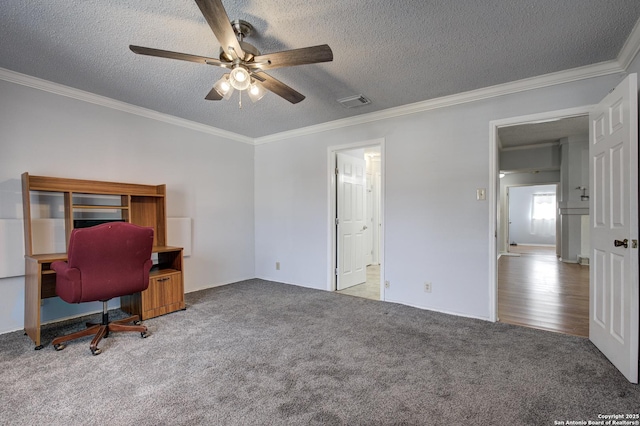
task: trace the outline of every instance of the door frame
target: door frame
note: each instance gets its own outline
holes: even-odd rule
[[[327,291],[336,291],[337,286],[336,275],[337,262],[336,260],[337,228],[335,224],[336,212],[336,176],[335,172],[336,168],[336,153],[361,148],[376,146],[380,146],[380,169],[381,173],[380,204],[380,250],[379,254],[380,270],[380,300],[385,300],[384,289],[384,233],[385,171],[385,138],[375,139],[334,146],[329,146],[327,150],[328,202],[327,220],[328,240],[327,253],[330,267],[327,272]]]
[[[588,115],[594,109],[595,105],[584,105],[577,107],[560,110],[551,111],[490,121],[489,154],[489,180],[490,184],[487,193],[489,204],[489,281],[489,320],[495,323],[498,319],[498,243],[497,245],[499,226],[498,219],[500,186],[499,175],[499,144],[498,131],[499,127],[546,122],[579,116]]]

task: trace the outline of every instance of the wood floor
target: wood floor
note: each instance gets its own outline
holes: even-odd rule
[[[555,249],[526,246],[516,246],[509,251],[516,256],[501,256],[499,260],[498,307],[498,318],[502,322],[559,332],[574,335],[588,337],[589,311],[589,267],[576,264],[567,264],[559,261],[555,254]]]

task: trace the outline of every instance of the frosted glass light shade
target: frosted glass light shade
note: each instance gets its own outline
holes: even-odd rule
[[[234,89],[230,83],[229,78],[229,74],[224,74],[214,85],[215,90],[220,94],[224,100],[228,100],[231,96],[234,90]]]
[[[250,80],[250,76],[247,70],[239,66],[238,66],[232,70],[230,74],[229,81],[234,88],[238,90],[246,90],[249,86],[251,82]]]
[[[254,103],[260,100],[266,93],[266,89],[259,83],[254,81],[250,86],[248,92],[249,97]]]

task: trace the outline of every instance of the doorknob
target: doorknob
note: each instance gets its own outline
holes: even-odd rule
[[[623,246],[624,248],[628,248],[628,239],[624,239],[623,241],[618,240],[614,240],[614,246],[617,247]]]
[[[369,228],[365,225],[364,225],[362,230],[364,231],[365,230]]]

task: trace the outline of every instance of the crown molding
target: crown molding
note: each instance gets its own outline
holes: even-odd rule
[[[627,69],[640,50],[640,20],[638,20],[624,44],[617,58],[617,60],[621,67],[625,70]]]
[[[616,60],[595,64],[502,84],[438,98],[397,107],[349,118],[337,120],[321,124],[257,138],[253,141],[256,145],[313,134],[366,123],[458,105],[521,92],[582,80],[626,71]]]
[[[88,92],[13,71],[2,68],[0,68],[0,80],[6,81],[82,101],[140,116],[220,137],[252,145],[254,144],[254,139],[235,133],[227,131],[203,124],[159,112]]]
[[[333,121],[256,138],[249,137],[141,107],[16,72],[0,68],[0,79],[56,94],[179,126],[228,139],[252,145],[259,145],[343,128],[388,119],[487,99],[607,75],[624,72],[640,50],[640,22],[639,20],[618,56],[618,59],[530,78],[424,101],[348,118]]]

